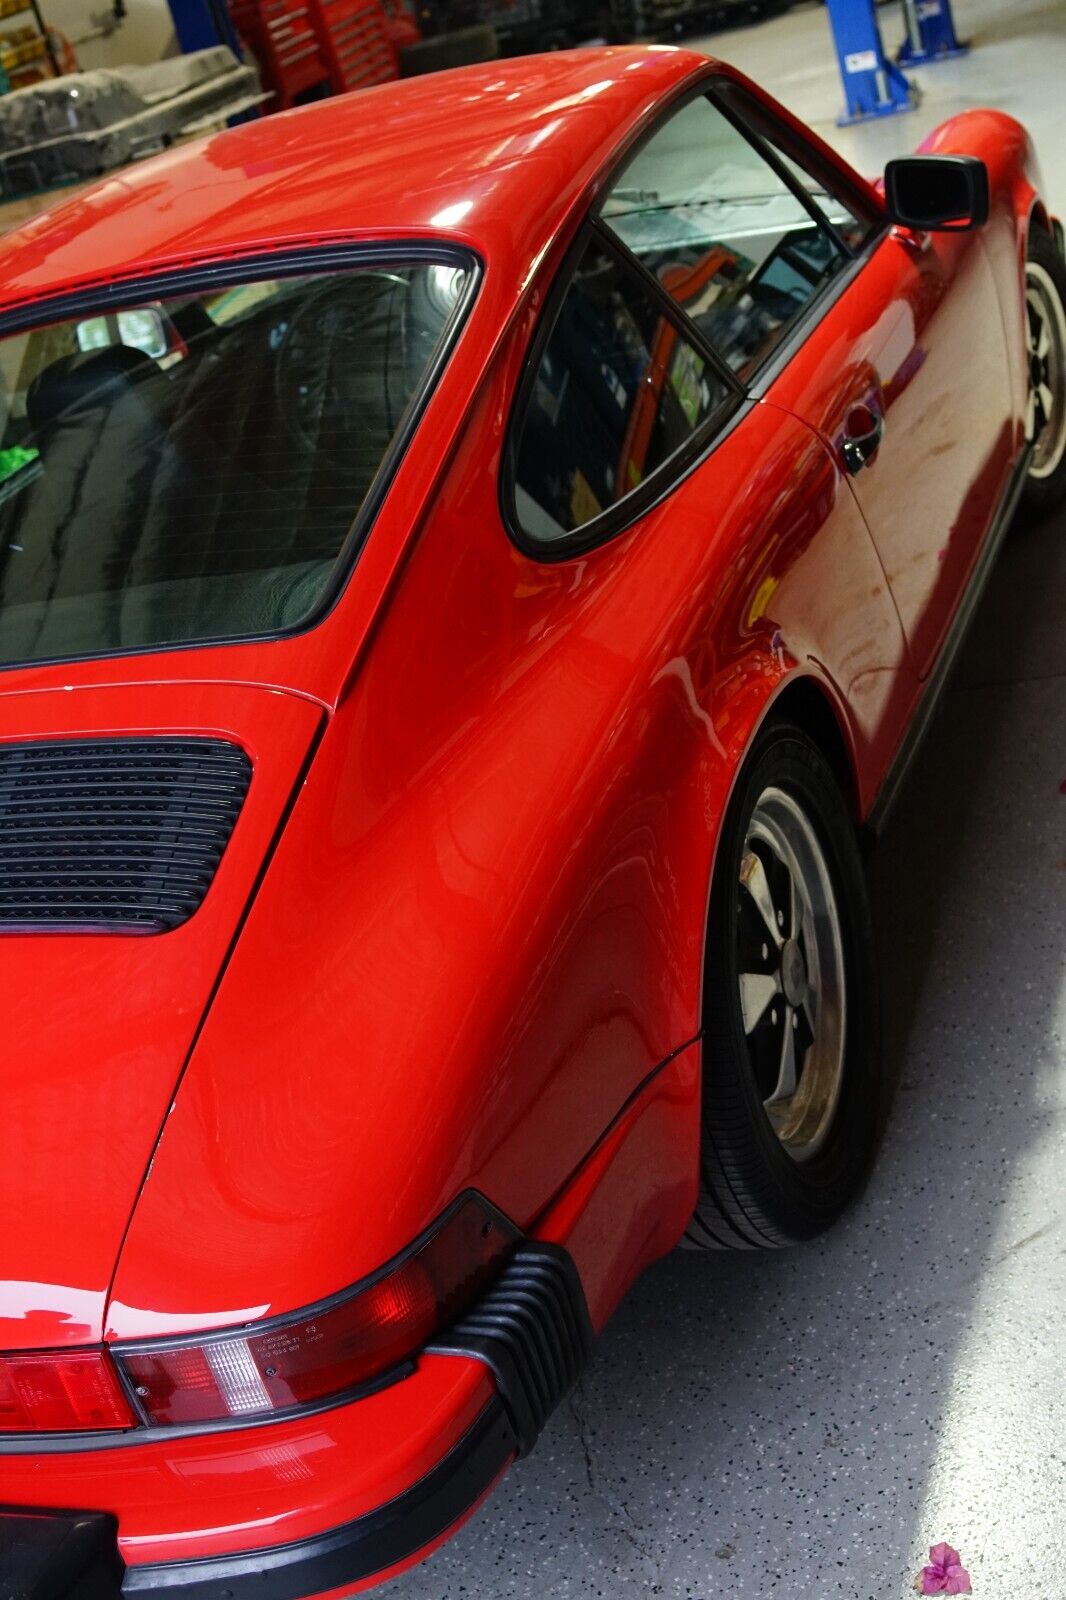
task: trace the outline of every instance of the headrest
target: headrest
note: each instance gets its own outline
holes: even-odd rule
[[[155,363],[145,352],[119,344],[96,350],[75,353],[50,363],[32,380],[26,395],[27,417],[34,431],[38,432],[59,420],[90,406],[114,404],[122,387],[131,388],[148,367],[155,369]]]

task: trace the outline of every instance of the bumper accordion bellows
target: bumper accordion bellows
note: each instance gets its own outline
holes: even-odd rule
[[[500,1395],[515,1432],[519,1455],[529,1454],[551,1414],[572,1389],[592,1353],[594,1335],[579,1274],[571,1256],[559,1246],[529,1241],[519,1247],[494,1283],[471,1310],[429,1347],[432,1353],[467,1355],[483,1361],[493,1372]]]

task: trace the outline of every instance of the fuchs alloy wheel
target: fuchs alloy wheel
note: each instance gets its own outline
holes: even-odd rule
[[[874,949],[863,870],[854,823],[830,766],[803,730],[781,721],[764,729],[737,784],[723,827],[710,903],[704,991],[702,1189],[687,1241],[704,1247],[767,1248],[812,1238],[833,1222],[859,1189],[872,1163],[884,1118],[885,1080],[880,1051]]]
[[[1026,434],[1032,450],[1023,503],[1037,515],[1066,499],[1066,286],[1066,264],[1050,236],[1039,228],[1033,227],[1026,270],[1026,324],[1029,367],[1029,391],[1026,420]]]

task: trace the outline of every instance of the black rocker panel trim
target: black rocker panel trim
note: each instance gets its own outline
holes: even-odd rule
[[[530,1241],[518,1247],[506,1267],[478,1304],[429,1347],[431,1353],[460,1355],[479,1359],[492,1370],[517,1439],[520,1455],[529,1454],[553,1410],[572,1389],[592,1353],[594,1335],[580,1278],[572,1258],[561,1246]]]

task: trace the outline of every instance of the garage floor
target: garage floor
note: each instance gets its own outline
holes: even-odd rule
[[[669,1258],[644,1276],[607,1332],[581,1389],[487,1506],[447,1548],[387,1591],[399,1600],[670,1596],[709,1600],[902,1600],[929,1544],[945,1538],[961,1549],[978,1600],[1063,1600],[1066,1581],[1066,773],[1066,516],[1047,526],[1019,526],[1006,547],[952,685],[873,866],[889,1039],[899,1089],[881,1161],[865,1199],[827,1239],[793,1254]],[[841,95],[822,6],[808,6],[772,23],[706,43],[756,76],[870,171],[965,104],[1001,104],[1027,119],[1042,149],[1050,203],[1066,214],[1066,5],[1060,0],[956,0],[956,21],[976,45],[971,58],[921,72],[928,96],[918,113],[840,134],[833,126]],[[880,11],[886,38],[902,37],[896,7]]]

